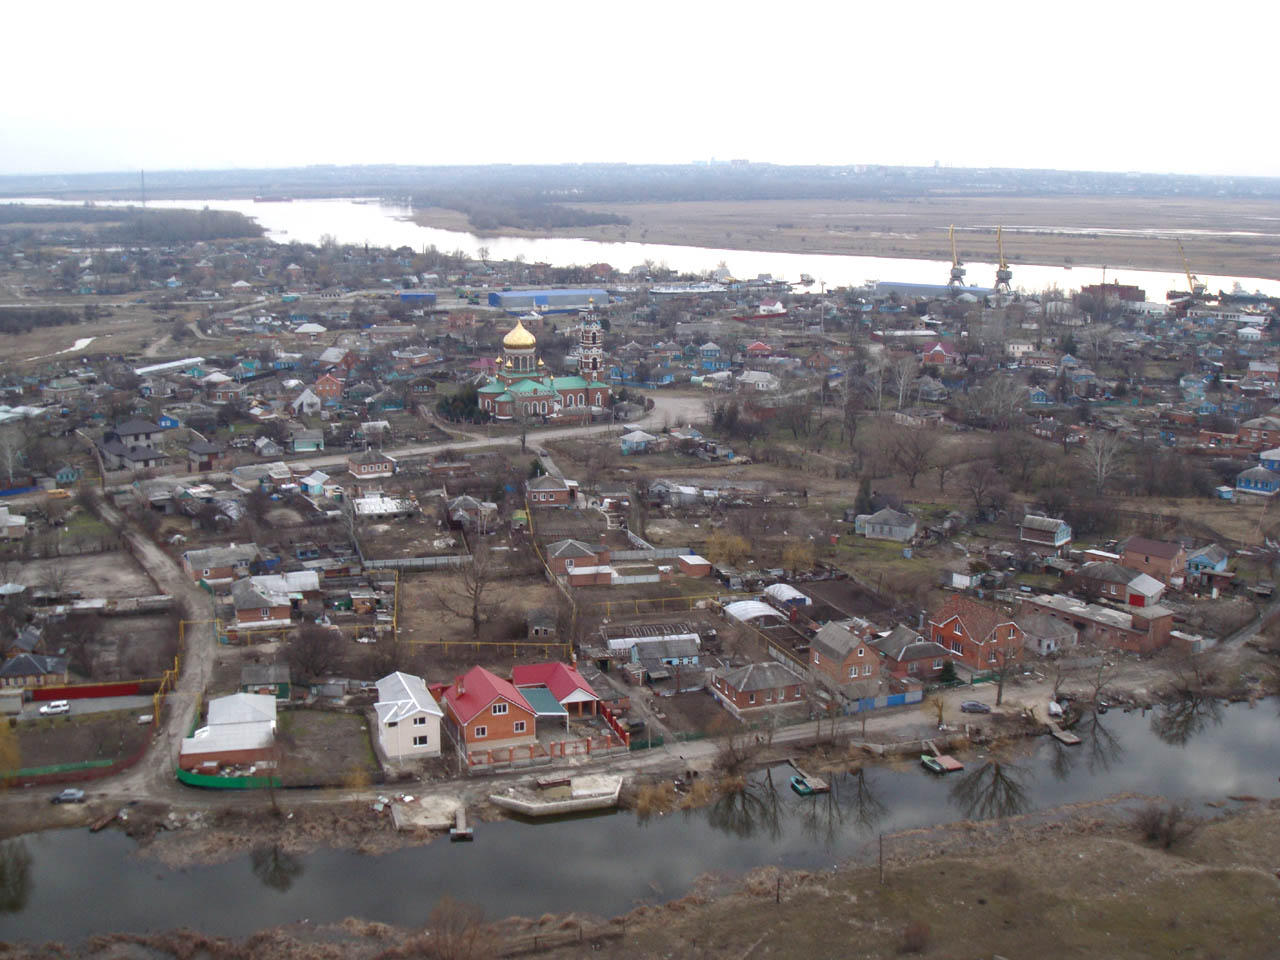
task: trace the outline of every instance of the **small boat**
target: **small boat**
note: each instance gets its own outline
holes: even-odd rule
[[[829,792],[830,788],[829,784],[823,779],[806,775],[807,774],[798,773],[790,777],[790,787],[800,796],[810,796]]]
[[[921,755],[920,762],[929,771],[940,775],[963,770],[963,764],[954,758],[947,755],[934,755],[926,753]]]

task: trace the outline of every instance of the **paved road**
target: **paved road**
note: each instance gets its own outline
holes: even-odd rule
[[[135,710],[140,715],[152,712],[153,702],[152,695],[137,695],[114,697],[78,699],[70,700],[70,715],[74,716],[119,710]],[[48,702],[33,702],[24,705],[19,716],[21,720],[38,719],[41,715],[38,710]]]

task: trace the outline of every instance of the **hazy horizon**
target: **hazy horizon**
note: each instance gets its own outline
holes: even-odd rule
[[[497,1],[478,18],[461,9],[396,4],[363,17],[289,4],[224,3],[217,14],[145,0],[125,8],[21,6],[5,13],[13,43],[3,71],[13,94],[0,104],[0,173],[29,175],[151,170],[211,170],[363,165],[461,165],[595,162],[669,163],[738,158],[781,164],[930,166],[1280,177],[1279,138],[1258,110],[1257,94],[1272,87],[1266,56],[1239,55],[1222,71],[1191,59],[1191,40],[1227,42],[1242,29],[1235,6],[1166,6],[1155,13],[1118,4],[1082,3],[1066,12],[995,2],[899,9],[829,8],[813,4],[720,7],[656,2],[642,8],[602,8],[574,0],[542,8]],[[1275,8],[1247,8],[1249,36],[1267,37],[1280,20]],[[1185,70],[1170,61],[1185,49]]]

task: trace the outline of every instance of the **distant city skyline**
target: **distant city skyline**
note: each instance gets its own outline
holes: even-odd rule
[[[1221,70],[1195,60],[1192,43],[1270,36],[1280,20],[1274,7],[1166,5],[1157,11],[1087,1],[1053,13],[1012,3],[926,4],[882,9],[652,3],[642,8],[607,8],[576,1],[536,6],[496,1],[483,10],[417,5],[378,7],[365,19],[298,4],[223,3],[217,13],[144,1],[119,8],[91,4],[71,10],[27,3],[5,12],[11,44],[3,69],[9,95],[0,105],[0,174],[30,174],[128,170],[262,168],[321,164],[670,163],[747,157],[751,162],[1026,168],[1280,177],[1280,137],[1257,107],[1272,82],[1266,57],[1243,52]]]

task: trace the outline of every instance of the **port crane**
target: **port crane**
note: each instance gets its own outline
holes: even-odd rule
[[[964,286],[964,277],[966,272],[961,263],[958,257],[955,239],[955,228],[952,224],[949,229],[949,237],[952,255],[952,264],[948,286],[954,289]]]
[[[1002,227],[998,225],[997,232],[998,264],[997,268],[995,289],[998,293],[1011,294],[1011,286],[1012,272],[1003,252],[1002,235]]]
[[[1175,238],[1184,266],[1184,270],[1188,284],[1188,290],[1191,296],[1196,298],[1203,297],[1207,290],[1207,286],[1202,282],[1192,273],[1182,244],[1180,238]]]

